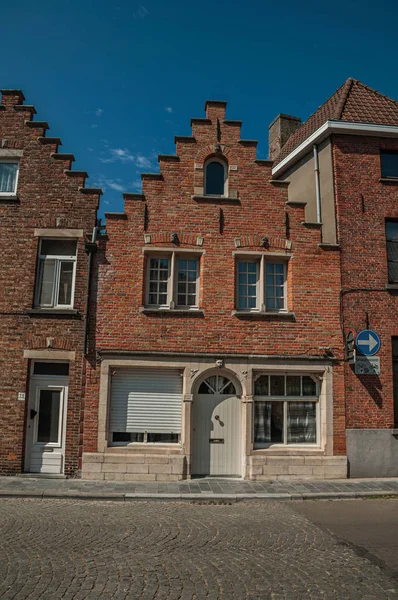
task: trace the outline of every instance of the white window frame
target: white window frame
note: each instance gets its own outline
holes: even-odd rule
[[[228,165],[225,159],[213,156],[207,159],[204,164],[204,195],[208,195],[220,197],[228,197]],[[207,168],[209,164],[215,162],[220,163],[224,169],[224,192],[220,195],[208,194],[207,189]]]
[[[198,311],[200,307],[200,289],[201,257],[204,252],[197,252],[189,250],[161,250],[157,251],[149,248],[146,254],[146,259],[147,263],[146,267],[145,288],[145,308],[164,310],[174,310]],[[196,300],[195,305],[178,305],[178,261],[181,257],[186,260],[196,260],[198,265],[195,294]],[[149,289],[150,277],[150,262],[151,258],[167,258],[169,261],[169,276],[167,282],[167,300],[166,304],[149,304],[149,297],[150,293]]]
[[[276,442],[256,443],[255,438],[255,411],[253,406],[252,433],[253,445],[254,449],[264,449],[272,447],[287,448],[315,448],[320,447],[320,385],[319,378],[315,375],[311,373],[295,372],[284,373],[278,372],[265,372],[256,372],[253,377],[253,392],[255,389],[255,382],[261,376],[284,376],[284,386],[285,394],[281,396],[270,396],[270,387],[268,390],[268,395],[253,395],[253,402],[283,402],[283,442],[280,443]],[[290,402],[311,402],[316,403],[316,442],[308,443],[288,443],[287,440],[288,429],[287,424],[287,404]],[[287,396],[287,376],[300,376],[300,396]],[[304,396],[302,393],[302,378],[306,376],[312,378],[316,385],[316,396]]]
[[[274,256],[262,254],[246,254],[236,254],[235,279],[235,305],[237,312],[248,313],[267,313],[276,314],[288,312],[287,295],[287,273],[289,257]],[[239,308],[239,295],[238,291],[239,281],[238,264],[246,262],[256,262],[258,266],[257,271],[257,296],[255,308]],[[266,303],[266,275],[265,271],[267,262],[269,264],[282,264],[284,268],[283,302],[283,308],[279,309],[268,309]]]
[[[19,159],[7,158],[0,158],[0,163],[2,164],[6,163],[7,164],[17,164],[17,170],[15,182],[15,187],[13,191],[11,192],[4,192],[0,191],[0,197],[11,197],[15,196],[17,192],[19,175],[20,167],[20,163]]]
[[[37,265],[36,290],[35,295],[35,308],[48,309],[66,309],[73,308],[74,303],[77,258],[78,248],[78,240],[74,238],[54,238],[42,237],[39,242],[39,249]],[[53,289],[53,296],[51,304],[40,304],[40,296],[42,277],[42,266],[45,262],[45,260],[55,260],[55,275]],[[71,300],[70,304],[58,304],[57,300],[59,293],[60,271],[62,262],[73,262],[72,286],[71,295]],[[42,255],[41,250],[43,241],[67,241],[76,240],[76,253],[74,256],[60,255]]]

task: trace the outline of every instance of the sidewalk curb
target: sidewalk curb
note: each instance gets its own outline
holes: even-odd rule
[[[0,490],[0,498],[65,499],[73,500],[108,501],[130,502],[135,501],[175,501],[206,503],[226,503],[246,501],[256,502],[261,501],[292,501],[315,500],[329,500],[363,498],[392,497],[398,497],[398,491],[390,490],[335,492],[276,493],[221,494],[185,493],[117,493],[105,492],[101,493],[78,491],[68,491],[62,492],[50,490],[39,491],[35,490]]]

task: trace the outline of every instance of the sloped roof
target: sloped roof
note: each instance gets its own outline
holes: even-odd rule
[[[349,77],[344,84],[321,106],[309,118],[304,124],[291,135],[274,162],[274,167],[279,163],[328,120],[394,125],[398,126],[398,102],[378,92],[359,81]]]

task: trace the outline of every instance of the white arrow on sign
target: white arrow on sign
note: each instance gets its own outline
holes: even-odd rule
[[[364,339],[362,341],[362,339],[357,342],[358,345],[368,346],[369,348],[369,352],[371,352],[372,351],[374,347],[378,345],[378,342],[370,333],[369,336],[368,340]]]

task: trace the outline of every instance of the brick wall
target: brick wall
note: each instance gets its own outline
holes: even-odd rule
[[[271,183],[271,162],[256,160],[256,142],[241,140],[240,122],[225,121],[225,103],[209,103],[205,120],[194,119],[192,123],[192,137],[176,137],[176,157],[160,157],[160,176],[143,176],[143,196],[125,195],[125,214],[107,216],[107,236],[102,239],[96,259],[98,290],[92,299],[91,322],[96,334],[92,342],[87,378],[85,424],[85,452],[96,451],[99,372],[94,351],[108,350],[216,353],[221,355],[236,353],[293,357],[323,357],[321,346],[329,346],[340,360],[343,356],[339,311],[340,252],[322,249],[319,227],[304,226],[304,208],[289,206],[286,185]],[[204,315],[161,313],[143,313],[145,278],[144,233],[152,234],[152,246],[179,250],[168,241],[172,233],[178,233],[181,248],[198,249],[194,242],[197,236],[203,236],[205,253],[201,260],[201,306]],[[295,319],[284,319],[280,316],[241,318],[232,314],[235,308],[235,237],[243,240],[241,249],[267,253],[280,250],[279,241],[290,241],[292,245],[288,282],[288,309],[295,314]],[[239,200],[203,199],[198,191],[203,187],[203,165],[207,157],[213,154],[218,143],[229,164],[229,195],[237,194]],[[345,425],[343,367],[337,364],[334,369],[335,453],[345,453]],[[271,242],[268,250],[260,246],[260,236],[267,236]],[[224,225],[220,231],[220,213]]]
[[[398,150],[398,141],[373,137],[345,136],[334,136],[333,145],[335,185],[339,235],[342,251],[342,303],[345,334],[351,331],[355,334],[368,326],[379,334],[381,341],[380,357],[381,361],[381,376],[356,376],[351,366],[346,365],[346,402],[347,428],[390,428],[394,425],[391,337],[398,336],[398,298],[395,291],[386,291],[388,276],[385,231],[385,218],[398,218],[398,185],[380,182],[380,149]]]
[[[90,235],[96,222],[98,193],[87,189],[83,191],[85,175],[64,172],[70,170],[73,156],[58,154],[59,139],[45,137],[47,124],[33,121],[34,107],[23,105],[23,95],[19,92],[3,92],[0,113],[0,149],[5,150],[18,150],[22,152],[16,200],[0,199],[0,253],[1,259],[0,282],[0,473],[12,474],[23,470],[26,411],[29,379],[28,372],[29,364],[23,357],[24,350],[47,348],[47,338],[53,338],[53,349],[68,349],[76,351],[76,360],[70,363],[69,391],[66,438],[65,472],[72,475],[77,471],[81,428],[83,344],[88,262],[84,239],[79,240],[78,246],[75,297],[76,315],[30,315],[27,311],[33,307],[37,254],[39,238],[34,236],[34,228],[72,228],[83,229],[85,238]],[[26,402],[18,401],[18,392],[26,392]]]

